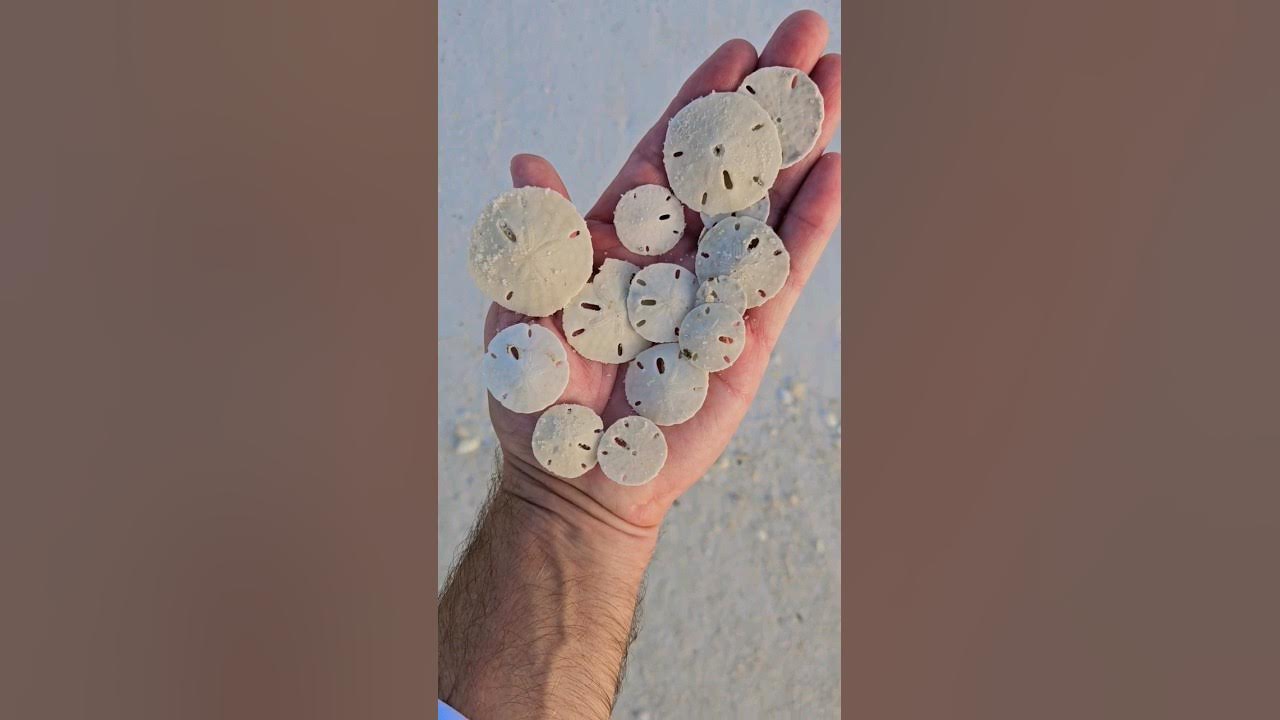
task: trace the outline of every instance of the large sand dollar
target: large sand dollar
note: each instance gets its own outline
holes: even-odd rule
[[[727,213],[747,208],[765,196],[775,180],[782,161],[782,148],[775,123],[764,109],[747,95],[736,93],[713,93],[690,102],[672,118],[668,126],[663,149],[664,163],[671,188],[684,204],[697,211],[710,214]]]
[[[598,450],[598,458],[601,469],[608,478],[617,483],[630,486],[642,485],[652,480],[660,472],[667,458],[668,449],[663,432],[651,421],[641,416],[627,416],[616,421],[603,433]]]
[[[690,311],[682,321],[679,345],[682,357],[696,367],[707,372],[719,372],[733,365],[741,354],[745,346],[746,330],[742,315],[726,303],[711,303],[697,306]]]
[[[515,312],[536,317],[547,316],[563,308],[584,286],[591,274],[593,258],[591,239],[585,222],[571,203],[560,194],[546,188],[524,187],[504,193],[486,207],[473,227],[469,256],[469,274],[489,299]]]
[[[789,167],[799,161],[813,149],[821,130],[825,112],[823,97],[816,83],[804,72],[791,67],[765,67],[757,70],[746,77],[739,88],[739,92],[746,94],[762,106],[772,119],[779,132],[783,156],[782,168]]]
[[[530,413],[542,410],[555,402],[566,389],[569,379],[569,368],[566,351],[557,336],[546,328],[532,323],[520,323],[508,327],[497,333],[490,342],[482,361],[482,376],[487,389],[503,406],[517,413]]]
[[[570,345],[583,357],[599,362],[617,364],[628,362],[638,353],[653,344],[633,329],[628,316],[627,299],[631,283],[639,268],[629,262],[607,258],[596,275],[564,309],[562,322],[565,335]]]
[[[546,470],[562,478],[577,478],[597,464],[597,449],[603,430],[603,421],[592,409],[574,404],[560,404],[547,409],[538,419],[532,435],[532,450],[536,460]]]
[[[684,208],[669,188],[658,185],[649,184],[634,188],[623,194],[616,206],[614,214],[614,226],[621,243],[632,252],[641,255],[660,255],[670,250],[682,237],[685,226]]]
[[[699,278],[728,276],[739,283],[746,292],[748,308],[758,307],[778,293],[784,286],[790,270],[790,257],[779,236],[766,223],[750,218],[729,218],[721,221],[704,235],[699,243],[695,264]]]
[[[674,425],[684,422],[696,414],[706,399],[709,378],[707,372],[697,367],[681,356],[680,347],[675,342],[656,345],[641,353],[628,365],[624,385],[628,404],[638,413],[660,425]]]
[[[693,305],[697,282],[696,275],[685,267],[670,263],[654,263],[637,272],[631,282],[627,300],[627,309],[630,322],[638,334],[653,342],[671,342],[675,340],[678,323]]]

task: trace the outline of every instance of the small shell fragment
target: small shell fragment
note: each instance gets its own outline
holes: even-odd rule
[[[469,272],[481,291],[491,300],[515,312],[534,317],[548,316],[564,307],[585,285],[591,274],[593,255],[591,238],[585,222],[570,202],[555,191],[537,187],[523,187],[504,193],[486,206],[473,228],[469,251]]]
[[[697,367],[682,356],[679,345],[674,342],[656,345],[641,353],[628,365],[624,385],[628,403],[635,411],[659,425],[675,425],[686,421],[694,416],[705,402],[709,383],[708,372]]]
[[[740,315],[744,314],[747,308],[747,299],[746,292],[739,282],[728,276],[714,276],[701,281],[695,295],[696,304],[717,303],[723,303],[728,305]]]
[[[668,454],[667,444],[661,429],[650,420],[639,416],[626,416],[613,423],[602,435],[598,450],[598,462],[605,476],[617,483],[629,486],[643,485],[655,478],[664,465]]]
[[[616,206],[614,214],[614,226],[620,241],[631,252],[641,255],[660,255],[670,250],[682,238],[685,227],[684,207],[669,189],[660,185],[646,184],[632,189],[623,194]]]
[[[697,282],[696,275],[687,268],[671,263],[654,263],[639,270],[631,281],[627,299],[627,312],[630,323],[638,334],[651,342],[672,342],[677,338],[677,324],[693,306]]]
[[[723,220],[706,233],[699,242],[695,263],[699,279],[726,275],[737,281],[746,291],[748,308],[758,307],[778,293],[783,288],[790,271],[789,254],[778,235],[766,223],[750,218],[736,218]]]
[[[813,148],[821,131],[825,113],[823,95],[816,84],[805,72],[789,67],[765,67],[755,71],[745,78],[739,88],[739,92],[748,96],[761,105],[778,128],[783,155],[782,168],[790,167],[806,156]]]
[[[633,328],[628,317],[627,299],[631,282],[640,268],[628,262],[611,258],[606,259],[597,274],[564,309],[562,321],[565,336],[571,346],[583,357],[599,362],[617,364],[628,362],[638,353],[652,344]]]
[[[579,477],[597,464],[597,450],[603,428],[603,421],[592,409],[576,404],[559,404],[548,409],[537,419],[532,436],[532,450],[535,458],[542,467],[556,476],[568,479]]]
[[[531,323],[518,323],[502,330],[493,337],[482,360],[482,376],[487,389],[503,406],[517,413],[530,413],[540,411],[554,403],[564,391],[569,381],[569,368],[566,351],[555,334],[543,326]]]
[[[732,92],[714,92],[690,102],[669,121],[663,148],[664,165],[672,189],[681,202],[695,210],[710,214],[727,213],[747,208],[765,196],[776,179],[782,160],[782,147],[775,123],[765,110],[747,94]]]
[[[712,303],[697,306],[691,310],[681,323],[681,334],[679,342],[682,357],[696,367],[707,372],[723,371],[734,364],[744,349],[746,340],[746,328],[742,315],[725,303]]]

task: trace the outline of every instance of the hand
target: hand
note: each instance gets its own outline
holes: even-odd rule
[[[548,490],[610,525],[635,533],[649,533],[658,526],[672,502],[702,476],[723,452],[754,398],[782,328],[840,217],[840,155],[823,153],[840,119],[840,55],[821,55],[829,35],[825,21],[813,11],[800,11],[783,20],[759,57],[751,44],[738,38],[722,45],[690,76],[657,123],[643,137],[623,167],[586,216],[598,267],[606,257],[621,259],[642,267],[655,262],[673,262],[691,269],[701,222],[697,212],[686,209],[686,232],[674,249],[660,257],[637,256],[621,245],[611,222],[615,203],[625,191],[648,182],[668,186],[662,159],[662,147],[669,118],[691,101],[713,91],[735,91],[743,78],[758,67],[789,66],[808,72],[823,93],[826,117],[816,146],[800,163],[781,171],[771,191],[770,225],[777,230],[791,256],[791,272],[784,289],[767,303],[746,313],[747,337],[743,353],[731,368],[711,375],[705,404],[693,418],[679,425],[662,427],[669,449],[667,463],[656,478],[643,486],[625,487],[606,478],[598,466],[577,479],[565,480],[546,473],[532,456],[531,437],[539,413],[518,415],[489,397],[490,415],[504,456],[503,483],[518,494],[534,483],[540,492]],[[557,334],[569,354],[570,385],[557,403],[578,403],[600,413],[606,428],[619,417],[634,414],[626,401],[623,380],[626,365],[603,364],[584,359],[565,341],[559,314],[535,320]],[[517,155],[510,164],[514,187],[541,186],[570,197],[556,170],[544,159],[530,155]],[[484,329],[485,345],[501,328],[530,319],[494,304],[490,306]]]

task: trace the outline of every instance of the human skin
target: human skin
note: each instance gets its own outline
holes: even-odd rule
[[[491,496],[441,597],[439,613],[439,696],[473,720],[495,717],[608,717],[621,681],[622,666],[631,639],[644,573],[656,545],[659,529],[671,504],[707,471],[723,451],[752,403],[784,324],[840,217],[840,155],[824,152],[840,120],[840,60],[838,54],[822,54],[829,33],[824,19],[809,10],[785,18],[759,55],[751,44],[741,39],[724,43],[694,72],[586,216],[598,267],[606,257],[621,259],[642,267],[654,262],[675,262],[691,270],[700,223],[697,213],[686,209],[687,230],[670,252],[656,257],[633,255],[622,246],[611,223],[615,203],[625,190],[647,183],[667,185],[661,152],[668,119],[690,101],[713,91],[732,91],[757,67],[780,65],[806,70],[823,92],[826,114],[818,142],[805,159],[781,172],[771,191],[770,225],[776,228],[791,256],[791,272],[785,287],[767,303],[746,313],[747,337],[743,353],[731,368],[711,375],[705,405],[690,421],[662,428],[669,447],[668,461],[655,480],[632,488],[611,482],[598,467],[570,481],[545,473],[532,455],[531,438],[538,414],[517,414],[489,398],[490,415],[503,456]],[[570,350],[570,383],[559,401],[592,407],[607,425],[630,413],[623,386],[624,366],[590,362]],[[540,156],[518,155],[510,162],[513,186],[543,186],[570,197],[554,167]],[[517,322],[539,322],[564,340],[559,317],[529,318],[491,304],[484,326],[485,345],[501,329]]]

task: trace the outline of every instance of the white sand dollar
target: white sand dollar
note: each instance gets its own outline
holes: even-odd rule
[[[490,342],[482,361],[482,376],[487,389],[502,405],[515,412],[528,413],[540,411],[554,403],[566,389],[569,379],[569,368],[566,351],[557,336],[545,327],[531,323],[520,323],[508,327],[497,333]]]
[[[617,364],[628,362],[652,343],[636,332],[628,317],[627,299],[631,282],[640,268],[628,262],[607,258],[596,275],[564,309],[562,323],[565,335],[570,345],[583,357],[599,362]]]
[[[814,146],[820,134],[825,112],[823,97],[816,83],[806,74],[798,69],[786,67],[766,67],[757,70],[746,77],[739,88],[739,92],[746,94],[760,104],[774,121],[779,133],[783,155],[782,168],[789,167],[805,157]]]
[[[693,306],[697,283],[696,275],[685,267],[671,263],[654,263],[640,270],[631,281],[627,302],[628,319],[636,332],[651,342],[671,342],[675,340],[678,323]]]
[[[628,404],[638,413],[660,425],[673,425],[681,423],[694,416],[703,405],[708,391],[708,374],[681,356],[680,347],[675,342],[656,345],[641,353],[628,365],[624,385]]]
[[[744,93],[713,93],[686,104],[669,122],[663,149],[664,164],[672,190],[683,203],[697,211],[711,214],[724,213],[745,209],[765,196],[775,180],[782,161],[781,143],[775,124],[763,107]]]
[[[469,270],[473,279],[487,297],[500,305],[521,314],[538,317],[547,316],[563,308],[585,285],[591,274],[593,259],[591,239],[585,222],[570,202],[558,193],[544,188],[524,187],[504,193],[486,206],[473,228],[469,252]]]
[[[722,221],[705,234],[700,241],[695,262],[698,277],[705,278],[727,275],[739,283],[746,292],[748,308],[758,307],[778,293],[783,288],[790,271],[790,257],[778,235],[766,223],[750,218],[736,218]]]
[[[746,338],[746,329],[742,314],[723,302],[698,305],[690,311],[682,321],[679,344],[682,357],[694,366],[707,372],[718,372],[726,369],[734,364],[744,349]]]
[[[763,198],[745,209],[735,211],[728,213],[722,213],[711,215],[704,213],[700,213],[701,220],[705,229],[712,227],[720,221],[729,217],[751,217],[767,222],[771,207],[769,195],[767,193]]]
[[[603,430],[603,421],[592,409],[576,404],[560,404],[547,409],[538,419],[532,435],[532,450],[536,460],[545,469],[561,478],[577,478],[597,464],[597,449]]]
[[[635,188],[623,194],[616,206],[614,214],[614,226],[621,243],[632,252],[641,255],[660,255],[670,250],[682,237],[685,226],[684,207],[669,188],[649,183]]]
[[[744,288],[735,280],[727,276],[716,276],[705,279],[701,282],[695,295],[695,303],[699,304],[714,303],[723,303],[729,306],[740,315],[746,312],[747,306],[747,297]]]
[[[668,454],[665,438],[659,427],[646,418],[638,416],[628,416],[619,419],[605,431],[600,441],[598,453],[599,464],[606,477],[620,484],[631,486],[642,485],[655,478],[664,465]]]

